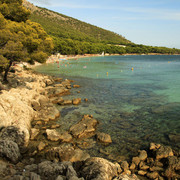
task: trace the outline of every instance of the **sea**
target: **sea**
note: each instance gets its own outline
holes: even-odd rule
[[[36,67],[35,70],[42,73],[73,80],[73,84],[78,84],[81,88],[72,88],[70,95],[62,97],[65,99],[82,98],[82,103],[77,106],[72,105],[68,106],[57,106],[62,116],[57,120],[61,125],[60,131],[68,130],[70,126],[78,122],[84,114],[89,114],[99,121],[97,131],[106,133],[110,135],[112,139],[111,145],[106,145],[96,142],[94,137],[90,141],[93,145],[85,148],[91,156],[99,156],[114,160],[118,158],[122,158],[126,159],[137,155],[139,149],[143,149],[147,150],[151,142],[158,143],[169,146],[176,150],[180,149],[180,56],[176,55],[125,55],[123,56],[106,56],[79,58],[75,60],[65,60]],[[87,103],[83,100],[87,98]]]

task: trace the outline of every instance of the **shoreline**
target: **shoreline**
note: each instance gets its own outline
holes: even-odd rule
[[[61,59],[68,60],[76,60],[80,58],[96,57],[111,56],[139,56],[137,55],[142,56],[149,56],[153,55],[152,56],[160,55],[164,56],[162,55],[170,55],[174,56],[173,55],[177,56],[180,55],[180,54],[164,54],[156,53],[140,54],[133,53],[129,54],[128,53],[124,54],[107,54],[103,55],[97,54],[92,54],[76,55],[52,55],[46,60],[45,64],[52,63],[54,63],[54,61],[58,61],[60,59],[61,62],[63,60]],[[37,64],[31,66],[30,64],[30,66],[28,65],[26,66],[33,68],[33,66],[37,66],[42,64],[38,63],[35,63]]]
[[[54,79],[50,76],[32,73],[33,72],[25,71],[21,67],[16,67],[16,73],[10,73],[9,77],[12,88],[8,90],[4,90],[0,96],[1,120],[0,145],[1,149],[0,152],[2,160],[0,161],[0,165],[4,171],[9,171],[9,165],[11,165],[13,170],[10,175],[13,179],[16,176],[26,177],[33,176],[39,177],[44,179],[47,172],[54,177],[63,176],[69,179],[68,176],[75,176],[79,178],[83,177],[88,179],[88,177],[95,178],[93,172],[99,171],[97,175],[108,178],[103,179],[107,179],[128,177],[132,179],[137,179],[135,174],[154,179],[162,177],[167,177],[169,171],[173,172],[175,177],[180,177],[176,174],[176,170],[178,159],[173,168],[170,163],[165,169],[160,162],[162,158],[167,159],[167,163],[172,158],[177,159],[176,155],[170,147],[166,147],[158,144],[151,144],[149,151],[140,150],[139,155],[128,161],[121,160],[113,163],[103,158],[95,158],[91,157],[83,150],[77,147],[75,142],[85,138],[81,146],[91,146],[91,142],[87,141],[90,137],[96,138],[99,141],[103,141],[103,143],[110,144],[112,141],[109,135],[102,132],[96,132],[96,128],[98,121],[94,119],[91,115],[84,115],[81,120],[72,126],[68,131],[61,134],[57,133],[56,129],[60,127],[56,120],[60,115],[55,106],[56,105],[63,105],[74,104],[75,106],[81,103],[81,99],[64,100],[62,96],[70,94],[71,88],[79,88],[79,86],[70,81],[59,78]],[[55,172],[51,172],[54,166],[59,168],[64,166],[64,171],[58,174]],[[7,154],[7,143],[12,146],[8,151],[10,151],[12,155]],[[65,173],[69,168],[73,170],[74,175]],[[80,169],[77,168],[78,164],[79,160],[82,164]],[[24,169],[31,174],[24,174]],[[11,115],[7,111],[10,107]],[[69,161],[69,165],[65,164],[65,161]],[[158,162],[157,166],[154,166],[154,162]],[[41,163],[41,158],[46,160]],[[46,166],[52,167],[46,170]],[[47,177],[51,180],[51,175]],[[22,166],[20,169],[19,162]],[[6,161],[10,159],[10,163]],[[91,170],[93,174],[89,174]],[[104,167],[103,170],[99,167]]]

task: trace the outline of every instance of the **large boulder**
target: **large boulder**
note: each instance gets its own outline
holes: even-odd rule
[[[85,160],[90,157],[88,153],[82,151],[81,149],[75,148],[70,144],[63,144],[58,147],[54,147],[47,151],[46,154],[46,158],[49,160],[62,161],[60,162],[65,161],[69,161],[74,162],[81,161]]]
[[[19,147],[19,148],[23,148],[24,147],[25,139],[25,135],[23,131],[22,131],[18,128],[14,126],[9,126],[5,128],[1,131],[0,135],[0,139],[5,140],[12,141],[16,143]]]
[[[80,172],[82,177],[83,177],[87,180],[109,180],[113,178],[114,177],[118,176],[119,172],[121,172],[121,169],[119,165],[118,164],[114,164],[107,160],[102,158],[94,157],[92,158],[90,158],[85,161],[81,168],[82,168]]]
[[[80,180],[77,176],[77,174],[72,165],[70,162],[53,163],[53,162],[48,161],[44,161],[38,165],[38,172],[44,180],[60,180],[58,179],[63,180],[64,178],[70,180]]]
[[[18,145],[14,142],[10,140],[0,140],[0,156],[3,158],[5,158],[9,160],[14,163],[17,163],[21,156],[20,153]]]
[[[54,163],[49,161],[45,161],[41,163],[38,166],[38,172],[43,178],[43,179],[47,180],[46,179],[50,180],[48,179],[57,179],[55,178],[59,175],[61,175],[65,174],[66,168],[63,163]]]

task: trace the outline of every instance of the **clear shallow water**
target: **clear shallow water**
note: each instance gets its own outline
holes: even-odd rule
[[[98,57],[86,58],[75,60],[62,61],[59,65],[57,63],[40,66],[36,68],[37,71],[48,74],[75,80],[75,84],[81,85],[81,89],[73,89],[71,95],[63,98],[70,99],[74,97],[88,98],[88,102],[82,102],[82,104],[78,106],[71,106],[59,107],[61,113],[61,117],[60,121],[64,129],[68,129],[73,124],[80,120],[83,114],[92,114],[100,123],[97,130],[110,134],[112,138],[113,142],[110,146],[103,147],[104,150],[109,152],[116,157],[119,156],[124,156],[128,157],[136,154],[138,149],[147,148],[150,142],[155,142],[173,146],[173,148],[180,148],[179,135],[180,137],[180,56],[110,56],[106,57]],[[93,155],[103,156],[104,155],[98,152],[102,145],[96,143],[96,146],[88,151]],[[173,138],[168,137],[173,134]],[[135,70],[131,70],[132,66]],[[80,90],[80,94],[76,92]],[[110,159],[114,159],[111,155]]]

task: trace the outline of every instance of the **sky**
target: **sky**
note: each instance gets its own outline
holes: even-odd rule
[[[180,48],[180,0],[28,0],[35,5],[49,9],[63,14],[97,26],[114,32],[119,34],[123,36],[127,39],[135,43],[140,44],[156,46],[163,46],[173,48]]]

